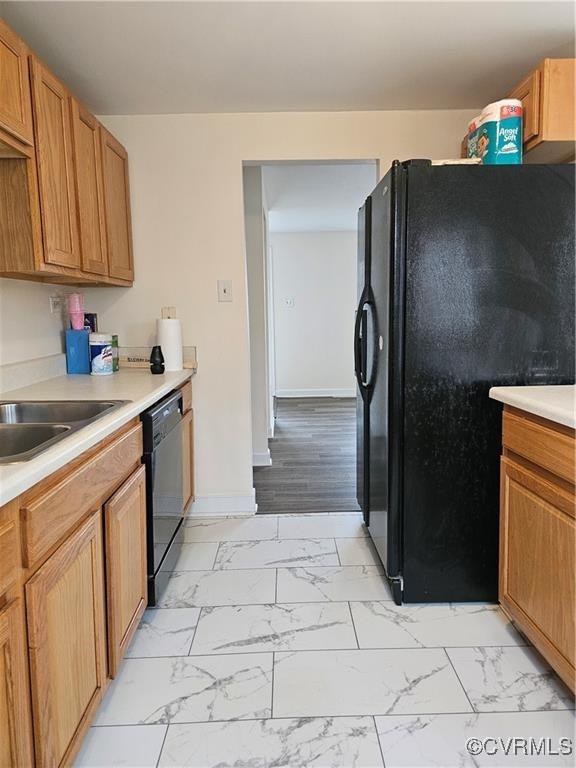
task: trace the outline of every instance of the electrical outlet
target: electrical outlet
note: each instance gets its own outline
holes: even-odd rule
[[[58,295],[49,297],[50,306],[50,310],[51,314],[63,314],[66,307],[66,300],[64,296]]]
[[[286,307],[289,308],[294,308],[295,304],[295,302],[294,298],[285,298],[284,301]]]
[[[218,294],[218,302],[232,302],[232,280],[217,280]]]

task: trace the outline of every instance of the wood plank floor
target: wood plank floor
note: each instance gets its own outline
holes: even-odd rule
[[[356,499],[356,425],[355,398],[290,398],[277,400],[277,413],[274,439],[270,441],[272,467],[254,467],[254,482],[259,513],[359,511]]]

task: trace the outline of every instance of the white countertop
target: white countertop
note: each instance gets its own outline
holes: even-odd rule
[[[576,387],[572,385],[550,385],[546,386],[494,387],[489,390],[489,397],[509,405],[549,420],[572,428],[576,427]]]
[[[70,375],[55,378],[15,390],[4,392],[0,395],[2,400],[126,400],[131,401],[109,414],[100,418],[57,443],[31,460],[14,464],[0,465],[0,506],[6,503],[65,465],[125,424],[163,396],[192,377],[193,371],[186,370],[155,375],[146,370],[133,369],[119,372],[108,376]]]

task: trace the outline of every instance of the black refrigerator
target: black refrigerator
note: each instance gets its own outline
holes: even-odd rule
[[[570,384],[574,382],[574,165],[473,166],[469,165],[434,165],[425,159],[395,163],[359,210],[358,307],[355,320],[354,352],[357,387],[357,495],[370,534],[386,572],[395,602],[497,601],[498,587],[499,458],[501,449],[501,405],[487,397],[490,387],[500,385]]]

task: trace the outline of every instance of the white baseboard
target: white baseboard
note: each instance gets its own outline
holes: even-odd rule
[[[276,391],[276,397],[283,398],[294,398],[321,397],[350,398],[356,396],[356,388],[347,388],[325,389],[317,388],[319,389],[282,389]]]
[[[268,466],[272,465],[272,461],[269,449],[264,453],[253,453],[252,458],[252,466]]]
[[[257,510],[257,506],[255,500],[255,490],[253,488],[251,493],[242,495],[213,495],[197,496],[189,508],[187,514],[188,517],[224,517],[232,515],[235,516],[251,516],[255,514]]]

